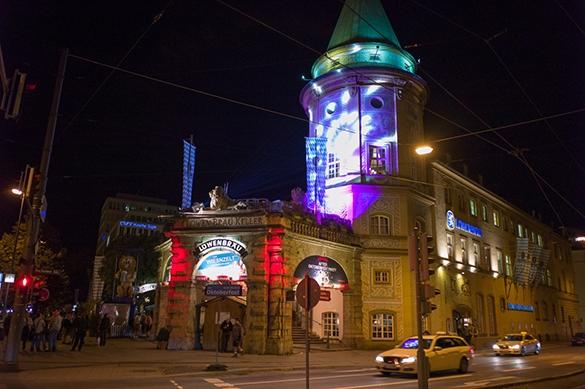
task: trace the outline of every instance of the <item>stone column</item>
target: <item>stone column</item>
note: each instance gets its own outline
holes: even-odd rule
[[[192,300],[193,288],[192,279],[193,265],[194,261],[190,251],[186,249],[189,246],[183,242],[181,238],[170,233],[172,242],[172,251],[171,279],[169,283],[167,310],[167,324],[171,326],[171,333],[167,349],[186,350],[194,349],[194,314],[195,306]]]
[[[268,336],[266,348],[266,353],[278,355],[292,353],[291,316],[292,309],[290,303],[286,303],[286,290],[289,286],[289,277],[286,276],[285,259],[282,246],[283,234],[283,230],[274,230],[270,232],[267,247],[269,264],[268,285]]]
[[[244,346],[247,352],[255,354],[264,354],[266,351],[267,329],[267,300],[268,292],[267,273],[265,255],[266,257],[266,243],[265,236],[263,235],[252,242],[250,253],[245,259],[245,263],[248,270],[247,290],[247,305],[245,323],[245,327]]]

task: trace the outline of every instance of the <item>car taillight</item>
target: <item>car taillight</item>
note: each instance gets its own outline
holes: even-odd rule
[[[473,358],[475,351],[473,347],[470,347],[469,350],[469,352]]]

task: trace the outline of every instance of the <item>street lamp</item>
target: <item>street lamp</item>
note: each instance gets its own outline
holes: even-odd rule
[[[415,151],[417,155],[426,155],[432,153],[433,149],[434,148],[427,144],[423,145],[419,145],[421,146],[416,147]]]
[[[14,194],[19,196],[23,194],[23,191],[21,189],[17,188],[13,188],[12,187],[11,192]]]

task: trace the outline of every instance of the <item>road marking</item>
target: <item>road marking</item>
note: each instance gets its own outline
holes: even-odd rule
[[[456,386],[456,388],[463,388],[476,387],[485,386],[495,381],[501,380],[514,379],[518,377],[512,376],[504,376],[502,377],[498,377],[491,379],[486,379],[482,380],[465,382],[464,385]]]
[[[333,389],[356,389],[363,388],[380,387],[400,385],[404,385],[413,384],[414,381],[396,381],[398,382],[382,383],[345,387],[336,387]],[[437,381],[467,377],[471,376],[473,374],[465,374],[461,375],[457,375],[443,377],[431,378],[430,377],[429,381]]]
[[[260,381],[250,382],[234,383],[238,386],[251,385],[258,385],[275,383],[286,382],[304,381],[307,379],[304,377],[300,378],[296,378],[277,380]],[[340,378],[360,376],[365,376],[373,374],[370,371],[370,373],[337,375],[329,376],[310,377],[310,380],[321,380],[335,378]]]
[[[183,389],[183,387],[176,382],[177,381],[171,380],[169,381],[178,389]]]
[[[575,364],[575,362],[570,361],[568,362],[564,362],[551,364],[554,366],[567,365],[571,364]]]
[[[208,378],[210,379],[205,379],[203,380],[211,384],[220,383],[224,382],[223,380],[214,378]]]
[[[534,369],[537,368],[532,366],[528,366],[526,367],[517,368],[509,369],[504,369],[501,371],[505,372],[518,371]]]
[[[370,371],[374,371],[378,369],[374,368],[361,368],[363,369],[345,370],[340,370],[336,372],[339,373],[352,373],[357,372]]]
[[[240,389],[237,387],[233,384],[225,382],[223,380],[215,378],[207,378],[209,379],[204,379],[204,381],[215,386],[219,388],[220,388]]]

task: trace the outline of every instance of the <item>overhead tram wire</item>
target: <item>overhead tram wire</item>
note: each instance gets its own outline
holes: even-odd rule
[[[585,36],[585,31],[577,22],[571,15],[563,6],[558,0],[555,0],[555,2],[558,6],[565,14],[569,19],[581,33],[581,34]]]
[[[487,46],[510,77],[530,104],[540,117],[543,117],[543,113],[539,108],[534,101],[528,94],[524,87],[520,83],[504,60],[501,57],[490,42],[490,38],[485,38],[474,31],[458,23],[436,11],[426,6],[415,0],[410,0],[411,2],[446,21],[482,41]],[[585,167],[581,164],[567,147],[558,134],[546,120],[544,120],[548,130],[554,135],[558,142],[577,166],[579,167],[581,171],[585,173]]]
[[[117,69],[112,68],[106,77],[100,83],[81,107],[74,115],[60,132],[59,136],[57,140],[62,139],[62,137],[89,105],[113,75]],[[170,0],[158,14],[154,16],[151,22],[143,32],[139,36],[122,57],[117,63],[117,67],[121,66],[128,57],[155,24],[159,22],[169,7],[173,4],[174,0]]]
[[[496,131],[493,132],[508,145],[513,150],[509,153],[515,157],[523,163],[532,175],[539,189],[561,225],[564,224],[560,215],[550,200],[537,178],[537,171],[532,167],[523,153],[504,137]],[[542,114],[535,105],[508,68],[495,51],[489,42],[489,39],[485,39],[478,34],[445,18],[447,20],[461,28],[472,35],[482,40],[493,51],[509,74],[521,89],[525,96],[537,111],[542,120]],[[469,112],[485,126],[489,128],[492,127],[445,87],[426,72],[425,72],[431,79],[453,99]],[[343,4],[373,29],[382,37],[387,39],[382,33],[358,12],[344,2]],[[485,138],[478,135],[481,140],[488,141]],[[550,130],[553,130],[545,119],[544,121],[548,125]],[[564,148],[564,143],[559,140],[559,142]],[[548,182],[544,182],[550,187],[553,188]],[[538,173],[538,177],[544,181]],[[487,141],[493,145],[497,144]],[[496,147],[501,148],[498,144]]]

